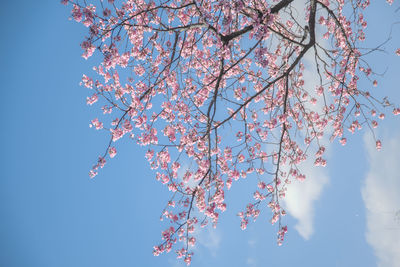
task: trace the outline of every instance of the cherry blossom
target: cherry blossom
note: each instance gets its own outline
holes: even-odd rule
[[[376,149],[379,150],[382,148],[382,144],[380,140],[377,140],[376,143]]]
[[[244,231],[250,222],[264,215],[277,229],[277,245],[283,244],[288,228],[283,222],[286,212],[280,202],[286,196],[288,185],[308,179],[299,166],[306,160],[321,168],[328,164],[325,154],[324,140],[336,141],[345,146],[348,136],[364,129],[374,131],[385,117],[385,109],[389,108],[395,116],[400,114],[400,108],[385,98],[381,99],[373,94],[379,79],[365,57],[375,49],[366,50],[363,43],[368,37],[365,30],[368,25],[365,10],[370,4],[369,0],[349,1],[315,0],[305,1],[303,9],[297,11],[293,0],[261,1],[224,0],[184,1],[177,0],[165,1],[120,0],[97,1],[62,0],[71,10],[71,20],[82,23],[87,30],[87,34],[80,44],[83,58],[94,62],[93,71],[83,75],[81,85],[91,91],[85,102],[90,105],[101,102],[99,115],[91,121],[90,126],[109,135],[108,145],[88,174],[93,179],[106,164],[106,159],[115,157],[121,138],[127,138],[146,148],[145,157],[157,180],[172,194],[160,218],[167,225],[161,236],[161,242],[152,249],[155,256],[174,250],[177,256],[187,264],[191,263],[196,242],[195,232],[198,227],[217,226],[220,216],[229,206],[224,197],[242,180],[256,183],[251,203],[243,204],[244,209],[238,213],[238,224]],[[315,83],[306,79],[308,69],[314,69]],[[362,80],[368,81],[371,88],[359,85]],[[376,148],[381,150],[382,142],[376,139]],[[351,9],[352,17],[345,16]],[[395,53],[400,56],[400,48]]]
[[[114,158],[117,152],[115,147],[111,147],[109,150],[109,152],[110,158]]]

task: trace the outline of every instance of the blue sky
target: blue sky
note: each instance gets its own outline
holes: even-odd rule
[[[108,137],[88,127],[91,119],[97,117],[97,109],[86,105],[85,101],[90,92],[78,85],[83,73],[89,73],[96,59],[85,60],[80,57],[82,52],[79,44],[86,30],[83,26],[68,20],[69,10],[57,1],[6,1],[0,10],[2,32],[0,45],[1,115],[2,127],[1,135],[2,145],[0,177],[0,267],[35,267],[182,266],[173,253],[156,257],[152,256],[152,246],[160,242],[160,232],[166,225],[159,221],[160,213],[169,195],[167,190],[155,180],[144,157],[144,149],[126,140],[120,141],[117,158],[109,162],[95,179],[89,179],[88,172],[98,154],[102,153]],[[377,153],[366,131],[348,137],[349,143],[344,148],[336,143],[330,145],[328,167],[322,170],[310,169],[311,181],[297,191],[301,193],[296,201],[309,204],[293,208],[293,214],[285,218],[289,227],[287,239],[282,247],[276,246],[274,228],[263,215],[245,231],[240,230],[240,222],[236,214],[252,198],[242,199],[243,194],[247,189],[245,180],[234,184],[226,197],[231,204],[221,218],[217,229],[205,229],[198,233],[199,243],[195,250],[192,266],[342,266],[373,266],[392,267],[400,266],[400,218],[396,221],[395,212],[400,210],[400,117],[394,118],[388,110],[387,116],[378,129],[378,135],[383,141],[383,150]],[[393,55],[397,44],[400,48],[400,25],[393,25],[392,40],[384,47],[387,52],[370,56],[370,63],[385,74],[375,92],[382,96],[388,95],[395,102],[400,104],[400,57]],[[400,18],[400,14],[384,3],[378,4],[374,2],[367,14],[369,24],[367,34],[371,40],[365,45],[376,46],[389,35],[389,25]]]

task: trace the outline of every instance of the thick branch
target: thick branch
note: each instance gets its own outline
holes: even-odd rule
[[[252,30],[254,27],[253,25],[249,25],[242,29],[235,32],[233,32],[228,35],[222,35],[221,38],[224,43],[228,43],[229,41],[238,37]],[[271,8],[271,14],[276,14],[282,9],[289,5],[293,0],[282,0],[282,1],[278,3],[278,4]]]

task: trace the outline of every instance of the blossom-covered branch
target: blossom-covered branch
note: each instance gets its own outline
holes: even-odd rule
[[[156,179],[167,186],[173,194],[161,216],[171,223],[162,234],[163,241],[154,248],[154,256],[169,251],[176,245],[177,256],[189,264],[193,253],[189,248],[195,244],[195,228],[210,223],[216,227],[220,215],[227,207],[225,195],[235,181],[246,178],[257,181],[253,200],[240,215],[242,229],[246,228],[250,218],[256,219],[262,210],[271,210],[271,224],[278,222],[278,244],[282,244],[287,228],[282,223],[282,218],[286,213],[278,202],[285,196],[288,185],[294,180],[306,180],[299,164],[310,159],[318,166],[325,166],[323,137],[346,143],[346,128],[352,133],[366,126],[372,129],[379,125],[374,115],[390,107],[396,116],[400,111],[386,99],[379,100],[358,85],[360,79],[373,80],[374,72],[364,59],[359,47],[364,40],[367,23],[363,14],[370,0],[313,0],[303,1],[285,0],[275,1],[211,0],[154,0],[96,1],[62,0],[73,8],[71,17],[88,28],[88,35],[81,45],[85,60],[97,52],[101,59],[94,68],[96,74],[83,76],[82,84],[95,92],[86,100],[91,106],[102,97],[104,120],[94,119],[91,126],[110,132],[110,143],[89,174],[94,177],[105,164],[107,152],[112,159],[117,152],[113,144],[127,134],[140,145],[149,147],[146,156],[152,169],[156,170]],[[314,70],[318,84],[311,87],[305,83],[304,72],[308,69]],[[377,149],[381,148],[381,141],[376,140]],[[385,115],[381,113],[378,118],[383,119]]]

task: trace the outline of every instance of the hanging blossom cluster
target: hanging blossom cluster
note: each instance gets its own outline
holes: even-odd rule
[[[104,153],[89,173],[92,178],[105,166],[107,154],[112,159],[117,153],[115,145],[118,140],[127,136],[142,146],[148,147],[145,157],[156,174],[155,178],[167,187],[172,195],[160,218],[169,222],[168,228],[162,232],[162,242],[154,248],[154,256],[175,248],[178,257],[190,264],[193,253],[190,248],[196,244],[195,229],[210,224],[216,227],[221,212],[226,210],[225,194],[237,180],[247,178],[257,184],[252,200],[239,215],[241,228],[245,229],[250,219],[257,219],[261,212],[266,210],[272,224],[278,224],[277,242],[281,245],[288,228],[280,222],[286,213],[279,201],[286,196],[287,186],[294,180],[303,181],[308,178],[301,172],[300,163],[312,159],[316,166],[325,166],[323,139],[338,140],[343,146],[347,141],[346,136],[366,127],[373,130],[385,116],[382,110],[392,109],[394,115],[400,114],[400,109],[392,105],[387,98],[377,99],[371,91],[377,84],[373,70],[363,58],[368,51],[357,48],[366,38],[364,30],[368,25],[363,11],[369,6],[369,0],[306,0],[302,1],[284,0],[215,0],[151,0],[97,1],[61,0],[71,8],[71,18],[87,27],[88,35],[81,44],[83,51],[82,58],[101,59],[94,67],[94,75],[83,75],[82,84],[94,92],[87,98],[87,105],[94,105],[101,101],[104,119],[94,118],[89,126],[110,133],[110,141]],[[310,86],[305,79],[305,72],[311,68],[318,83]],[[369,82],[371,86],[359,86],[361,80]],[[376,140],[377,149],[382,148],[381,140]]]

